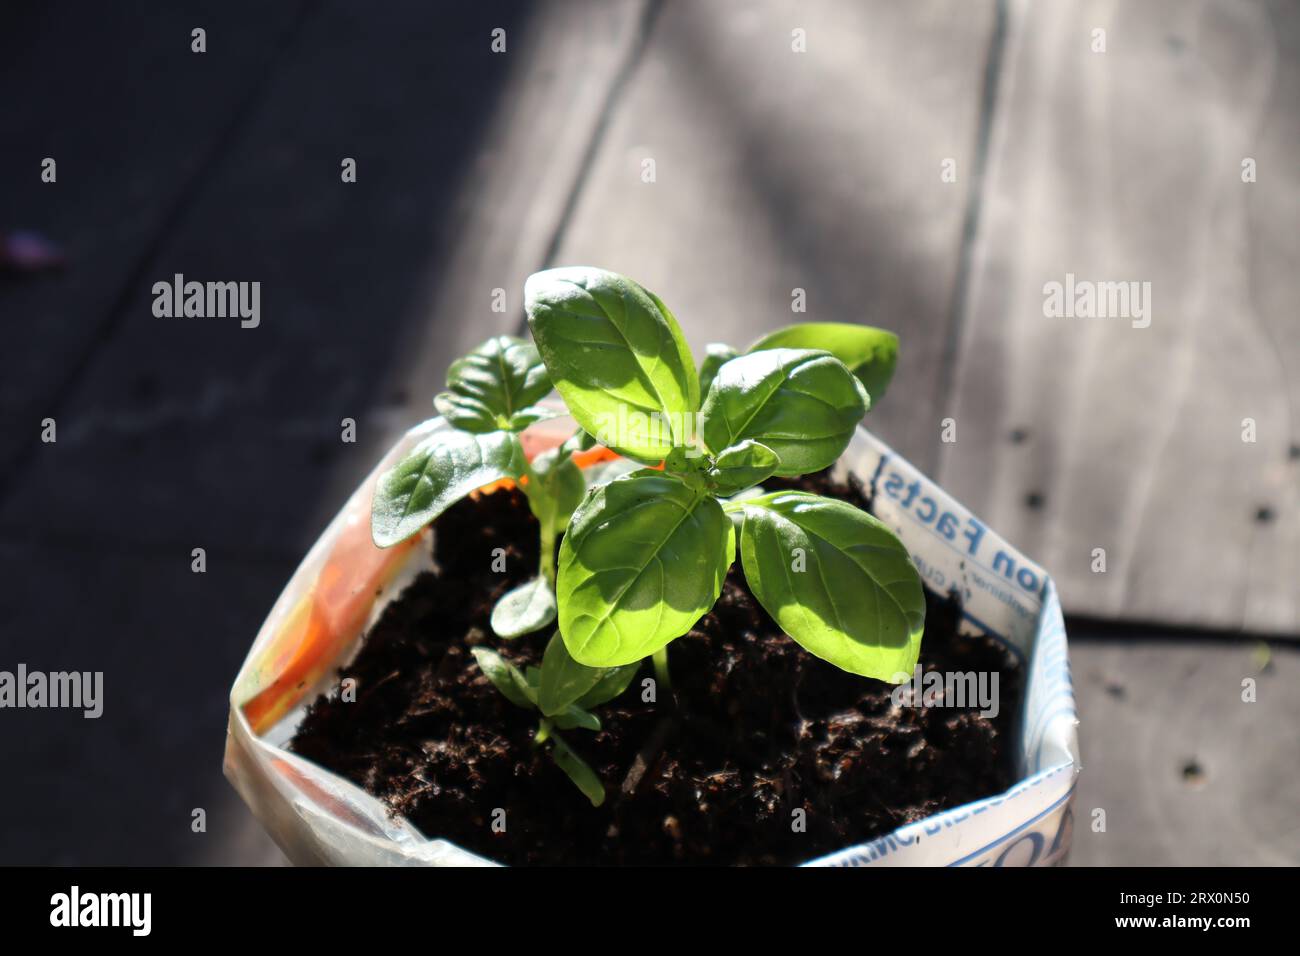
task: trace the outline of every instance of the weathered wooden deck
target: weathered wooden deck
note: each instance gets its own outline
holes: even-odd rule
[[[1300,631],[1300,349],[1292,273],[1300,258],[1296,104],[1300,76],[1294,48],[1300,10],[1249,3],[940,3],[866,5],[668,5],[657,19],[635,74],[616,102],[554,259],[608,263],[659,289],[700,345],[712,337],[742,342],[791,319],[791,289],[807,290],[808,318],[872,322],[901,332],[904,352],[896,384],[869,424],[1052,571],[1070,611],[1093,616],[1287,633]],[[1086,280],[1150,282],[1151,325],[1137,329],[1127,319],[1045,319],[1043,285],[1071,274]],[[791,27],[807,30],[807,54],[790,52]],[[1242,183],[1241,161],[1256,160],[1257,182]],[[941,421],[955,419],[956,442],[941,441]],[[1093,28],[1105,29],[1106,52],[1092,52]],[[1106,572],[1094,572],[1093,548],[1106,549]],[[1256,443],[1241,440],[1246,417],[1256,421]],[[645,158],[655,160],[655,183],[639,176]],[[940,178],[948,159],[955,161],[956,183]]]
[[[67,271],[0,284],[8,373],[0,379],[0,553],[16,588],[0,597],[13,659],[120,674],[118,713],[138,737],[126,769],[155,776],[155,763],[176,767],[176,781],[142,797],[108,758],[79,722],[42,723],[0,742],[4,759],[31,759],[25,739],[47,742],[21,811],[35,821],[15,859],[52,860],[40,839],[80,806],[61,779],[69,760],[106,796],[84,833],[118,812],[135,821],[143,846],[88,835],[79,861],[256,860],[265,846],[217,776],[227,681],[295,559],[393,435],[425,415],[449,359],[495,331],[519,331],[523,278],[542,265],[586,262],[629,273],[671,305],[697,349],[716,339],[741,344],[793,319],[863,321],[898,330],[904,342],[898,377],[868,424],[1054,574],[1068,611],[1084,732],[1075,861],[1154,863],[1300,862],[1295,809],[1300,621],[1300,335],[1296,315],[1300,178],[1300,6],[1261,0],[1035,3],[1012,0],[840,3],[567,0],[478,10],[473,3],[367,11],[315,1],[269,7],[224,4],[138,14],[25,5],[0,12],[0,62],[8,85],[0,173],[5,228],[36,228],[67,247]],[[174,275],[262,281],[264,318],[259,330],[154,319],[149,288]],[[1044,285],[1067,278],[1151,283],[1150,321],[1044,317]],[[208,837],[188,832],[189,808],[211,806]],[[58,445],[35,443],[44,416],[58,419]],[[58,184],[38,182],[43,156],[58,157]],[[209,53],[190,54],[189,30],[208,28]],[[209,573],[190,574],[190,548],[208,549]],[[357,157],[358,183],[339,183],[341,157]],[[1242,678],[1260,679],[1259,703],[1240,703]],[[341,418],[358,421],[358,444],[338,443]],[[489,31],[507,29],[507,54],[490,53]],[[1267,670],[1256,663],[1260,637],[1275,639]],[[1107,833],[1088,829],[1096,807],[1108,809]],[[791,314],[792,290],[806,290],[807,313]],[[495,288],[506,289],[507,312],[492,311]],[[171,813],[175,834],[149,835]]]

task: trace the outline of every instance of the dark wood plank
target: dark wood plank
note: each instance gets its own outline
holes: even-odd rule
[[[221,776],[221,757],[228,707],[228,686],[292,562],[254,559],[211,550],[205,574],[192,573],[188,552],[106,541],[96,548],[43,536],[0,538],[0,566],[21,575],[22,586],[0,589],[0,619],[5,620],[6,671],[24,662],[31,671],[102,672],[102,714],[91,720],[75,709],[5,710],[0,762],[16,771],[7,780],[1,803],[9,823],[0,835],[0,857],[8,864],[81,865],[153,865],[221,859],[229,846],[257,852],[248,862],[273,859],[257,835],[243,836],[256,824]],[[206,811],[206,833],[191,830],[193,809]]]
[[[64,534],[234,549],[255,554],[300,555],[398,431],[429,416],[449,359],[490,334],[519,327],[522,278],[539,266],[621,54],[616,40],[634,35],[640,5],[588,2],[539,11],[526,4],[489,9],[412,6],[378,15],[343,3],[327,4],[315,13],[260,103],[128,295],[123,320],[56,413],[60,441],[37,449],[0,507],[0,528],[21,532],[37,527]],[[244,330],[235,319],[164,319],[153,316],[151,285],[176,273],[195,279],[261,281],[262,317],[259,327]],[[358,159],[358,182],[340,182],[340,161],[346,155]],[[507,54],[492,53],[490,31],[498,25],[507,29]],[[491,312],[492,288],[505,287],[512,310]],[[357,420],[356,444],[340,441],[342,419]]]
[[[4,375],[0,377],[0,474],[7,475],[39,447],[40,423],[66,395],[122,321],[131,286],[228,147],[230,132],[245,120],[302,25],[307,3],[264,5],[240,0],[186,5],[70,4],[7,4],[0,8],[0,107],[0,211],[0,230],[33,230],[61,246],[68,262],[64,271],[20,277],[0,275],[0,314],[4,314]],[[202,25],[209,33],[208,53],[191,52],[191,29]],[[56,182],[41,182],[42,162],[47,157],[56,160]]]
[[[0,759],[30,772],[4,795],[4,815],[25,823],[4,833],[4,859],[30,863],[254,863],[281,859],[220,774],[228,689],[259,625],[305,550],[397,432],[429,416],[449,358],[488,335],[519,328],[522,279],[542,264],[613,82],[639,29],[642,4],[584,1],[553,5],[416,5],[378,9],[337,2],[317,5],[243,122],[226,133],[221,153],[135,272],[113,257],[38,282],[53,301],[92,270],[126,283],[121,315],[74,376],[66,355],[50,364],[68,384],[57,410],[59,441],[29,451],[0,505],[0,566],[27,586],[0,595],[14,660],[42,669],[103,669],[110,697],[101,721],[65,714],[0,739]],[[152,315],[152,283],[178,272],[195,279],[262,282],[262,318],[257,329],[241,329],[237,319],[162,319]],[[115,237],[117,206],[104,200],[85,207],[84,234]],[[68,186],[102,149],[89,137],[69,149]],[[16,311],[4,311],[15,327],[47,319],[36,294]],[[59,300],[59,310],[105,307],[103,287]],[[155,159],[127,150],[120,161],[146,182]],[[46,124],[75,125],[81,108],[73,99],[45,117]],[[47,408],[34,406],[21,430],[34,441]],[[339,181],[343,156],[358,158],[357,184]],[[185,84],[176,82],[174,109],[198,109]],[[357,419],[357,444],[340,442],[340,419]],[[208,833],[191,833],[190,811],[208,809]],[[490,52],[490,30],[507,29],[507,54]],[[506,288],[510,311],[491,312],[491,289]],[[207,549],[207,573],[191,573],[193,547]],[[131,81],[167,83],[144,63]],[[112,192],[113,184],[99,179],[91,192]]]
[[[494,333],[524,334],[523,289],[527,276],[543,267],[571,202],[581,192],[588,153],[603,137],[602,125],[615,83],[636,54],[646,28],[647,0],[623,0],[617,3],[584,0],[544,6],[517,41],[507,93],[500,97],[472,167],[462,179],[446,227],[445,259],[435,265],[436,282],[429,282],[412,308],[427,320],[410,323],[393,373],[408,400],[385,420],[390,438],[431,414],[432,395],[442,389],[448,363]]]

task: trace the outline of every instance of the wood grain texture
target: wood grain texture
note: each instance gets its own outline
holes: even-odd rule
[[[1149,635],[1136,628],[1117,641],[1113,629],[1081,627],[1071,634],[1071,660],[1082,728],[1082,772],[1079,776],[1070,864],[1104,866],[1271,866],[1300,864],[1300,828],[1295,817],[1296,767],[1300,760],[1300,741],[1294,730],[1300,720],[1300,696],[1293,691],[1300,674],[1300,648],[1289,642],[1275,642],[1265,666],[1262,647],[1251,642]],[[1255,681],[1255,702],[1242,701],[1243,680]],[[1105,812],[1105,830],[1095,830],[1097,809]]]
[[[583,0],[546,6],[530,20],[525,30],[511,35],[510,74],[506,91],[495,104],[488,130],[471,167],[464,173],[455,204],[443,226],[446,257],[430,272],[414,309],[427,320],[412,322],[393,375],[410,398],[386,420],[388,441],[432,413],[432,396],[443,388],[448,364],[495,333],[527,334],[522,317],[524,284],[527,276],[543,267],[570,203],[581,187],[590,149],[599,139],[612,90],[642,41],[648,0],[622,0],[616,3]],[[494,294],[503,289],[504,301]]]
[[[757,0],[724,4],[668,3],[658,15],[646,54],[610,122],[553,264],[594,264],[630,275],[660,295],[678,316],[698,357],[710,340],[743,346],[766,331],[797,320],[855,321],[883,326],[900,332],[904,345],[893,391],[868,420],[875,430],[923,467],[933,465],[938,425],[935,411],[977,134],[980,89],[994,18],[994,3],[799,3]],[[806,289],[807,313],[793,314],[790,307],[794,288]],[[956,160],[958,182],[941,182],[943,159]],[[791,50],[795,29],[805,30],[807,53]],[[643,182],[643,161],[654,160],[654,182]]]
[[[957,442],[944,446],[937,478],[954,494],[1054,574],[1068,613],[1264,631],[1300,632],[1300,454],[1290,450],[1300,443],[1300,350],[1295,301],[1299,208],[1300,9],[1293,4],[1207,2],[1012,4],[968,299],[963,311],[955,383],[946,411],[958,421]],[[1069,274],[1088,280],[1151,283],[1151,326],[1137,329],[1127,318],[1045,318],[1043,285]],[[1242,160],[1257,161],[1258,182],[1242,182]],[[1092,572],[1093,548],[1106,549],[1106,573]],[[1256,421],[1257,443],[1242,442],[1245,418]],[[1091,50],[1094,28],[1106,30],[1106,52]]]
[[[314,4],[277,46],[291,10],[249,24],[253,5],[213,18],[206,57],[188,54],[189,17],[106,16],[92,23],[43,8],[5,10],[0,48],[30,47],[6,65],[55,86],[56,96],[15,101],[15,126],[35,152],[6,159],[16,225],[40,229],[67,243],[76,260],[65,273],[0,287],[0,311],[14,328],[0,403],[15,448],[35,443],[42,414],[58,416],[58,442],[29,451],[0,502],[0,565],[17,585],[0,592],[8,655],[49,668],[103,669],[110,697],[102,722],[66,712],[0,738],[0,761],[31,771],[4,792],[0,813],[26,823],[0,839],[4,860],[31,863],[257,863],[283,860],[219,772],[229,683],[269,607],[306,549],[398,432],[429,416],[450,359],[495,332],[517,329],[523,278],[543,262],[604,110],[605,100],[639,34],[642,3],[416,4],[370,9],[333,0]],[[151,284],[180,271],[189,279],[261,281],[261,325],[243,330],[235,319],[160,319],[151,313]],[[62,78],[64,57],[103,52],[114,69],[94,97]],[[40,144],[52,142],[60,164],[57,188],[38,185]],[[108,309],[119,309],[81,365],[74,362]],[[507,54],[490,52],[490,30],[507,28]],[[340,442],[341,417],[356,418],[357,443]],[[339,180],[343,156],[357,158],[357,183]],[[206,835],[189,830],[194,806],[208,810]],[[191,547],[206,549],[207,571],[192,573]],[[493,287],[507,289],[507,312],[491,311]],[[108,147],[115,124],[125,142],[119,154]],[[212,162],[197,176],[196,161],[211,148]]]
[[[494,333],[517,329],[524,276],[540,266],[630,36],[634,36],[641,4],[584,1],[541,12],[526,5],[503,8],[409,6],[374,16],[339,2],[314,6],[221,156],[170,223],[123,297],[122,317],[56,409],[58,444],[38,446],[0,504],[0,532],[172,544],[185,554],[195,544],[253,554],[301,554],[398,433],[430,416],[450,360]],[[261,282],[262,318],[254,330],[220,319],[161,319],[152,314],[151,283],[177,274],[202,281],[217,278]],[[507,30],[507,53],[490,51],[490,30],[498,24]],[[340,160],[357,159],[357,183],[340,182]],[[356,420],[356,443],[339,441],[343,418]],[[495,287],[507,290],[507,312],[491,310]],[[85,168],[90,150],[84,147],[67,165]],[[40,417],[25,427],[35,437]]]
[[[259,10],[234,3],[212,5],[200,12],[169,5],[155,9],[98,5],[75,11],[12,3],[0,11],[0,73],[8,93],[0,104],[0,230],[34,230],[61,246],[68,263],[62,270],[15,279],[0,272],[0,315],[5,316],[5,374],[0,377],[0,488],[5,490],[17,464],[31,454],[42,416],[51,415],[122,321],[132,281],[157,252],[159,242],[219,163],[230,138],[264,94],[278,62],[287,56],[308,4],[295,2]],[[190,32],[199,19],[220,45],[209,55],[192,54]],[[56,161],[57,179],[52,184],[41,180],[41,163],[46,156]]]

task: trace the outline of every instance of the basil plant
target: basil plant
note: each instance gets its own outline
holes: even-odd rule
[[[534,274],[525,285],[526,310],[535,344],[499,335],[451,365],[445,390],[433,402],[449,426],[430,434],[377,483],[371,514],[375,544],[389,547],[417,533],[455,501],[502,478],[518,481],[539,524],[541,558],[535,577],[502,597],[491,614],[492,628],[503,639],[531,634],[558,622],[538,666],[520,669],[486,646],[472,649],[481,670],[510,703],[539,712],[535,739],[595,806],[606,796],[598,775],[564,742],[558,731],[601,729],[594,709],[625,692],[646,656],[652,658],[660,681],[669,686],[667,647],[709,611],[737,554],[753,594],[786,632],[810,652],[849,672],[888,681],[913,673],[926,609],[919,578],[905,549],[883,523],[847,503],[801,492],[763,493],[762,481],[820,471],[841,456],[872,399],[883,394],[894,369],[898,342],[893,333],[858,325],[805,322],[762,337],[743,355],[724,345],[711,345],[698,372],[676,320],[662,301],[629,278],[594,268],[565,268]],[[553,412],[539,402],[555,387],[580,427],[563,445],[527,460],[518,433]],[[633,471],[590,488],[571,456],[599,442],[633,464]]]
[[[892,682],[914,670],[926,612],[921,583],[907,550],[883,522],[845,502],[802,492],[761,493],[756,487],[771,476],[800,476],[831,466],[845,450],[871,401],[866,382],[882,390],[892,371],[898,341],[889,333],[847,325],[796,325],[761,340],[743,356],[715,345],[697,373],[675,317],[658,297],[628,278],[594,268],[563,268],[535,274],[526,282],[525,301],[531,331],[552,381],[577,423],[598,442],[646,467],[587,490],[561,541],[556,583],[559,633],[573,661],[595,668],[624,666],[652,655],[666,676],[665,648],[711,610],[737,553],[753,595],[786,632],[809,652],[848,672]]]

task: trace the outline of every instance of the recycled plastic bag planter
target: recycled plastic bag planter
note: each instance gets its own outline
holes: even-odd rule
[[[393,548],[381,550],[371,542],[370,509],[375,481],[418,442],[448,427],[437,418],[406,433],[356,491],[303,560],[264,623],[233,685],[224,766],[226,775],[286,855],[303,865],[487,865],[491,862],[442,839],[430,839],[356,785],[287,751],[306,704],[333,685],[335,672],[349,658],[385,603],[429,563],[429,530]],[[957,588],[966,621],[1010,648],[1025,664],[1025,687],[1016,740],[1017,783],[1005,792],[903,826],[880,838],[809,861],[807,865],[1056,865],[1065,861],[1072,832],[1072,799],[1079,766],[1076,716],[1061,608],[1052,579],[861,426],[835,468],[837,478],[849,471],[874,490],[873,513],[898,533],[928,587],[941,594]],[[558,444],[574,429],[571,420],[558,419],[536,425],[523,436],[530,454]]]

